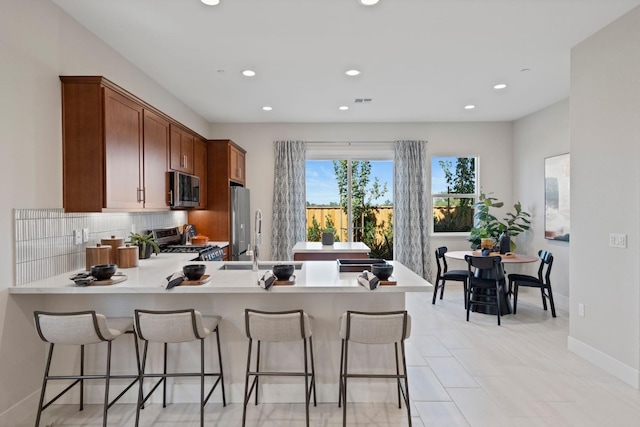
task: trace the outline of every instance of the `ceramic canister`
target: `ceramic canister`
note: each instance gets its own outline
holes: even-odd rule
[[[108,245],[112,248],[111,253],[111,258],[110,263],[114,264],[118,264],[117,260],[118,256],[118,248],[124,245],[124,238],[117,238],[113,235],[109,238],[101,238],[101,244],[105,246]]]
[[[86,270],[90,271],[92,265],[111,264],[111,255],[112,247],[108,245],[103,245],[99,243],[95,246],[91,246],[86,248]]]
[[[138,266],[138,261],[139,255],[137,246],[131,246],[129,243],[124,246],[117,247],[117,264],[119,268],[132,268]]]

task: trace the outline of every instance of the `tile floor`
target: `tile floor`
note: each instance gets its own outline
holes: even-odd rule
[[[445,299],[432,306],[430,293],[410,295],[407,305],[413,320],[412,335],[407,345],[413,426],[578,426],[582,427],[597,426],[640,427],[640,391],[636,390],[568,351],[566,345],[568,330],[568,313],[560,308],[556,319],[542,309],[539,294],[532,292],[520,295],[517,315],[504,316],[501,327],[497,327],[495,316],[472,313],[468,324],[464,319],[463,300],[460,285],[452,283],[446,288]],[[408,425],[406,411],[389,402],[374,404],[349,404],[348,425],[357,426],[392,427]],[[266,427],[304,426],[304,404],[261,404],[249,408],[247,425]],[[198,404],[173,404],[164,409],[156,403],[144,409],[141,426],[199,426]],[[100,405],[90,405],[81,413],[72,405],[56,405],[44,412],[42,426],[102,426]],[[237,426],[241,425],[242,405],[228,405],[224,410],[220,404],[213,403],[206,406],[205,425],[210,426]],[[342,425],[342,411],[334,404],[321,404],[311,410],[311,425],[329,427]],[[114,406],[109,412],[109,426],[134,426],[135,405],[123,404]],[[30,419],[24,426],[34,425]]]

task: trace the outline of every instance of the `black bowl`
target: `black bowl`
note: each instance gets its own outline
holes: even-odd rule
[[[111,278],[115,273],[117,269],[117,264],[103,264],[101,265],[94,265],[90,267],[91,276],[95,277],[97,281],[98,280],[107,280]]]
[[[378,264],[372,264],[371,273],[373,274],[381,280],[387,280],[391,275],[393,271],[393,265],[386,263],[382,263]]]
[[[289,280],[294,272],[294,265],[290,264],[278,264],[273,266],[272,272],[276,276],[278,280]]]
[[[183,272],[187,279],[192,280],[199,280],[204,274],[206,270],[206,266],[203,264],[194,264],[192,265],[187,265],[183,267]]]

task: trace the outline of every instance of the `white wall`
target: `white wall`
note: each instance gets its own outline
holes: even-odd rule
[[[546,250],[552,252],[554,257],[551,279],[556,305],[569,306],[569,242],[546,240],[544,236],[544,208],[545,204],[544,163],[545,158],[569,152],[570,141],[569,100],[567,99],[514,122],[513,151],[513,160],[514,198],[520,201],[524,210],[532,214],[534,219],[526,239],[520,239],[518,249],[530,254],[536,254],[538,250]],[[527,265],[528,274],[535,274],[538,264]]]
[[[330,141],[391,141],[401,139],[418,139],[428,141],[428,155],[433,156],[478,156],[480,160],[480,182],[485,191],[491,191],[508,206],[512,206],[512,180],[510,176],[503,176],[505,166],[510,167],[512,156],[512,124],[505,122],[486,123],[363,123],[341,124],[314,123],[296,124],[291,123],[269,124],[212,124],[210,133],[215,138],[230,138],[247,150],[247,185],[251,190],[251,209],[262,208],[264,216],[263,223],[266,230],[271,230],[273,184],[274,174],[273,165],[274,161],[273,142],[277,140]],[[467,250],[470,244],[463,237],[432,238],[432,250],[444,244],[451,250]],[[262,253],[269,253],[271,237],[269,232],[263,238]]]
[[[206,137],[209,128],[206,121],[191,111],[182,103],[48,0],[2,0],[0,16],[0,138],[3,157],[0,179],[4,186],[0,210],[0,266],[4,279],[0,284],[0,425],[16,425],[14,417],[20,417],[19,409],[8,415],[8,409],[19,403],[40,387],[44,350],[34,331],[31,320],[33,307],[40,303],[39,298],[9,298],[7,288],[13,284],[14,252],[13,208],[54,208],[62,206],[62,163],[60,75],[103,75]],[[24,405],[28,411],[33,411],[34,406]]]
[[[571,86],[571,173],[572,191],[571,198],[572,222],[570,283],[571,303],[569,347],[638,388],[640,367],[640,280],[638,264],[640,257],[640,166],[640,34],[640,7],[630,12],[572,49]],[[627,235],[627,249],[608,247],[609,233],[623,233]],[[585,317],[579,317],[577,307],[578,303],[585,304]]]

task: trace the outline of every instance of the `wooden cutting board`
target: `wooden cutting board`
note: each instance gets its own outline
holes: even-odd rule
[[[127,275],[115,275],[110,278],[111,279],[103,280],[97,280],[90,283],[90,286],[102,286],[111,285],[123,282],[127,279]]]
[[[274,286],[281,286],[294,285],[295,283],[295,275],[292,276],[288,279],[290,280],[277,280],[274,282]]]
[[[397,285],[397,282],[395,278],[391,277],[390,277],[386,280],[380,280],[379,283],[380,286],[392,286]]]
[[[193,286],[202,285],[209,282],[211,280],[211,276],[209,275],[204,275],[198,280],[187,280],[180,282],[181,283],[177,286]]]

